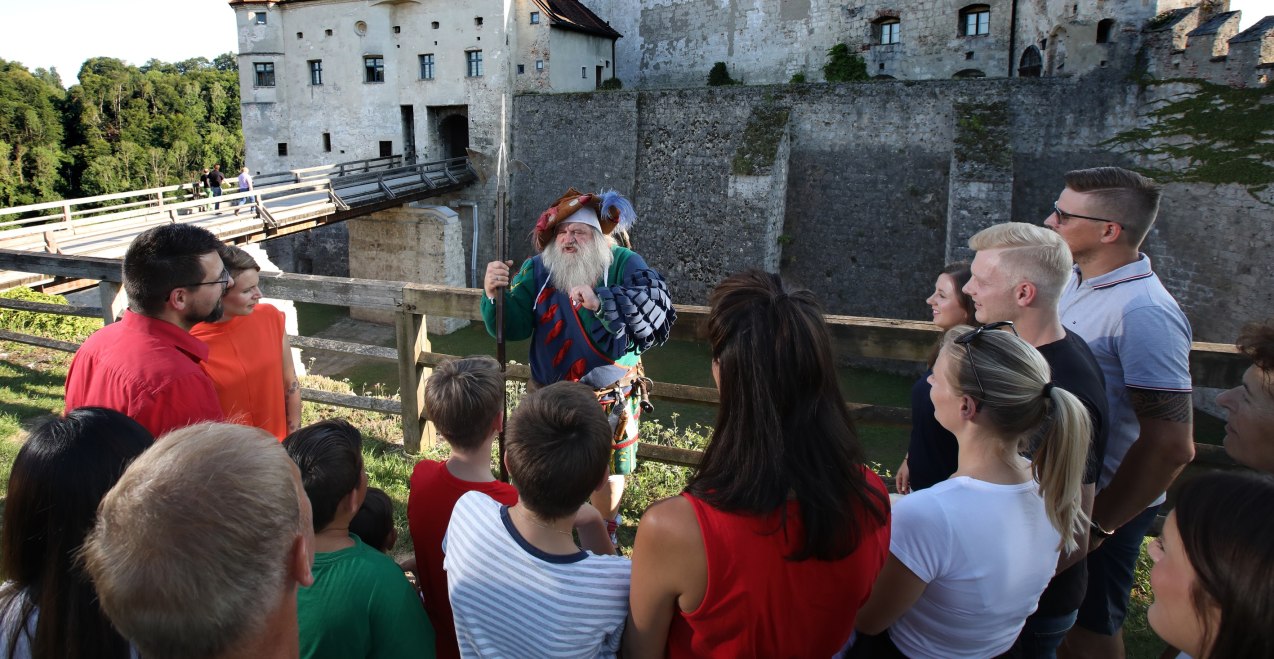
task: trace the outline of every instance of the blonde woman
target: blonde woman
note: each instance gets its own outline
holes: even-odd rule
[[[961,325],[948,332],[931,377],[931,395],[938,422],[954,434],[959,445],[958,468],[950,479],[901,499],[895,504],[889,557],[857,622],[859,633],[879,636],[858,639],[849,657],[906,657],[983,658],[997,655],[1010,648],[1056,569],[1060,551],[1075,548],[1075,532],[1087,524],[1080,507],[1080,491],[1091,429],[1089,414],[1076,396],[1051,384],[1048,364],[1035,349],[1012,333],[1012,323],[1000,322],[974,329]],[[1043,437],[1031,461],[1021,456],[1036,433]]]

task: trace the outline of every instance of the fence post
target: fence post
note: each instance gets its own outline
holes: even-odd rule
[[[433,424],[423,420],[424,390],[425,383],[431,371],[419,364],[420,355],[430,349],[426,328],[425,316],[414,313],[414,306],[404,305],[396,314],[396,325],[400,389],[405,450],[409,453],[418,453],[422,446],[433,446],[436,442]]]
[[[127,304],[127,298],[121,283],[102,281],[99,284],[99,295],[104,323],[109,324],[116,321],[126,308]]]

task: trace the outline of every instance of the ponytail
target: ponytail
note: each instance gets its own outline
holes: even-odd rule
[[[1075,538],[1089,522],[1082,509],[1080,495],[1092,430],[1092,423],[1088,411],[1076,396],[1061,388],[1045,385],[1046,405],[1053,408],[1044,421],[1044,435],[1034,454],[1032,466],[1033,475],[1039,484],[1049,520],[1062,537],[1060,548],[1065,554],[1077,550]]]

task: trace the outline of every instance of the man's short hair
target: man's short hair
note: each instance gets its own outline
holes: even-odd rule
[[[1066,242],[1055,232],[1033,224],[1010,222],[987,227],[970,238],[969,247],[975,251],[1000,250],[1000,267],[1013,282],[1027,281],[1035,285],[1043,303],[1056,304],[1072,272],[1072,255]]]
[[[190,224],[164,224],[145,231],[133,239],[126,252],[123,262],[123,283],[133,312],[154,316],[163,311],[170,293],[173,289],[201,282],[205,275],[200,258],[210,252],[216,252],[223,244],[208,230]]]
[[[1119,167],[1098,167],[1067,172],[1064,176],[1066,187],[1074,191],[1090,195],[1100,200],[1100,217],[1121,225],[1129,243],[1135,247],[1139,247],[1155,222],[1163,189],[1152,179]]]
[[[1243,327],[1237,340],[1236,345],[1240,352],[1252,360],[1253,364],[1265,374],[1267,389],[1274,383],[1274,318],[1262,322],[1249,324]]]
[[[282,444],[300,471],[304,488],[312,506],[314,530],[318,532],[332,522],[341,500],[360,485],[363,465],[361,451],[362,437],[360,431],[344,419],[329,419],[298,429],[287,436]]]
[[[511,416],[505,446],[505,457],[510,475],[519,492],[519,500],[536,515],[548,519],[559,519],[575,513],[602,481],[610,457],[612,433],[609,423],[591,388],[581,383],[562,381],[537,390],[526,397]]]
[[[502,411],[504,382],[499,363],[489,356],[472,356],[440,363],[435,369],[426,384],[425,397],[426,416],[435,424],[438,431],[450,445],[463,449],[477,448],[491,436],[493,424]]]
[[[256,427],[208,423],[186,427],[168,435],[136,459],[102,501],[95,528],[86,542],[83,555],[105,613],[144,658],[182,657],[196,659],[217,656],[259,633],[266,619],[262,607],[281,601],[289,576],[289,556],[304,523],[291,461],[272,435]]]

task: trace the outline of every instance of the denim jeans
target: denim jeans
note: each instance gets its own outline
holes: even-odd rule
[[[1068,632],[1073,627],[1078,615],[1078,609],[1069,613],[1056,616],[1042,617],[1031,616],[1027,621],[1020,638],[1022,652],[1021,656],[1036,659],[1056,659],[1057,650]]]

